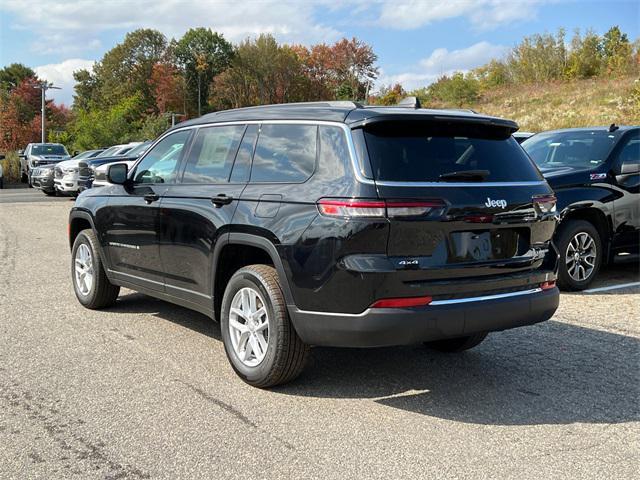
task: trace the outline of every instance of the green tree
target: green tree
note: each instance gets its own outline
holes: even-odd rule
[[[603,59],[607,73],[612,74],[627,74],[631,70],[633,63],[633,49],[626,34],[622,33],[618,26],[614,26],[607,31],[603,37],[602,48]]]
[[[375,99],[375,103],[381,105],[397,105],[403,98],[407,96],[406,92],[401,85],[398,83],[394,85],[385,86],[381,87],[376,98]]]
[[[155,111],[156,107],[153,87],[148,81],[152,74],[154,65],[161,60],[166,50],[167,44],[166,39],[162,33],[151,29],[139,29],[127,34],[123,42],[117,45],[105,54],[100,62],[95,63],[92,76],[87,77],[86,72],[80,72],[81,88],[76,90],[76,100],[83,106],[89,105],[92,101],[97,102],[102,106],[118,105],[122,101],[135,95],[139,96],[139,105],[143,111]]]
[[[507,67],[509,71],[509,76],[517,83],[540,83],[562,78],[564,74],[567,58],[565,43],[565,31],[561,28],[555,36],[547,33],[526,37],[512,50],[507,59]]]
[[[122,100],[117,104],[100,108],[95,106],[89,110],[77,110],[75,120],[71,126],[71,132],[75,140],[75,148],[82,150],[95,148],[133,141],[139,138],[140,119],[139,115],[141,98],[138,94]]]
[[[436,82],[428,87],[429,96],[436,100],[441,101],[448,105],[459,107],[472,103],[478,100],[479,96],[479,82],[471,73],[465,76],[462,72],[457,72],[452,75],[440,77]]]
[[[566,75],[570,78],[591,78],[599,75],[601,71],[603,61],[601,39],[593,30],[587,31],[583,38],[577,29],[571,42],[571,47],[566,70]]]
[[[13,63],[1,69],[0,70],[0,89],[7,91],[16,87],[24,80],[28,78],[35,78],[36,76],[35,72],[30,68],[20,63]]]
[[[206,106],[210,88],[213,78],[225,70],[229,65],[233,56],[233,46],[221,35],[208,28],[201,27],[188,30],[180,40],[172,42],[170,49],[178,64],[184,71],[187,84],[189,105],[191,112],[197,112],[200,104],[200,112],[208,110]]]
[[[253,40],[246,40],[237,47],[229,68],[214,79],[211,100],[214,105],[220,108],[234,108],[259,104],[282,103],[307,100],[309,80],[303,75],[303,66],[297,54],[291,47],[278,44],[273,36],[264,34]]]

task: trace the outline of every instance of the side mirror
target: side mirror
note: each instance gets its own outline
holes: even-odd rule
[[[25,160],[27,158],[25,154],[23,153],[19,153],[19,158]]]
[[[631,161],[627,162],[624,162],[621,167],[620,172],[621,175],[625,175],[629,174],[640,173],[640,162],[638,161]]]
[[[5,159],[5,155],[4,154],[0,154],[0,160],[4,160]]]
[[[122,185],[126,183],[128,175],[128,166],[125,164],[115,164],[108,167],[107,172],[107,179],[109,183]]]

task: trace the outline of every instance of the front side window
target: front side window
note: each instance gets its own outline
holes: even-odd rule
[[[261,127],[255,151],[250,181],[253,183],[258,182],[273,182],[298,183],[306,181],[314,171],[316,162],[317,126],[310,125],[265,124]]]
[[[628,137],[621,149],[618,155],[617,162],[621,165],[636,165],[640,164],[640,133],[636,133]]]
[[[576,169],[592,169],[604,163],[619,137],[619,133],[602,130],[578,130],[576,131],[553,132],[538,134],[524,141],[521,145],[542,171],[559,167],[570,167]]]
[[[134,178],[135,183],[157,184],[158,183],[171,183],[175,182],[176,174],[176,169],[183,149],[190,135],[190,130],[173,133],[169,135],[156,144],[139,163],[136,168]]]
[[[213,126],[199,129],[193,141],[183,178],[183,183],[220,183],[228,181],[233,164],[245,127],[244,125],[234,125],[232,126]]]

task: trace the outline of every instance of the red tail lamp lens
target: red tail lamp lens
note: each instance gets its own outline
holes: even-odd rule
[[[365,200],[320,200],[318,203],[318,208],[321,214],[328,216],[341,217],[385,217],[385,205],[384,201]]]
[[[557,199],[555,195],[543,195],[537,196],[532,198],[534,206],[538,208],[541,213],[552,213],[556,211]]]
[[[556,281],[554,280],[552,281],[547,281],[540,284],[540,287],[543,291],[552,289],[556,287]]]
[[[340,217],[378,218],[393,217],[405,217],[425,215],[435,208],[445,208],[445,203],[441,201],[405,201],[383,200],[351,199],[342,200],[338,199],[323,199],[318,201],[318,208],[320,213],[325,216]]]
[[[371,305],[371,308],[406,308],[411,307],[424,306],[430,304],[433,298],[429,296],[424,296],[422,297],[396,298],[381,299],[375,302]]]

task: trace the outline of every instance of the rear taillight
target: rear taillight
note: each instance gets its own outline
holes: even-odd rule
[[[385,217],[385,201],[351,200],[325,200],[318,201],[318,209],[322,215],[336,217]]]
[[[433,297],[427,296],[421,297],[392,298],[378,300],[371,305],[371,308],[405,308],[412,307],[425,306],[431,303]]]
[[[557,199],[555,195],[545,195],[537,196],[533,197],[533,204],[536,209],[541,213],[552,213],[556,212],[556,207]]]
[[[443,201],[438,200],[426,201],[380,200],[373,200],[351,199],[344,200],[332,199],[322,199],[318,201],[319,212],[323,215],[333,217],[342,217],[347,218],[351,217],[362,218],[404,217],[413,216],[422,216],[431,212],[436,209],[444,209],[446,205]]]
[[[554,280],[552,281],[546,281],[540,284],[540,287],[543,291],[552,289],[556,287],[556,281]]]

